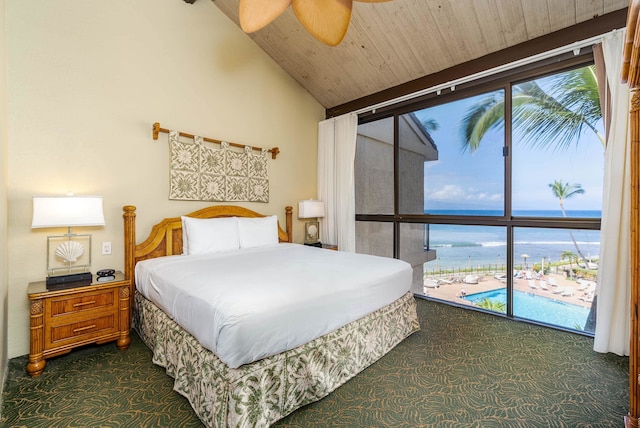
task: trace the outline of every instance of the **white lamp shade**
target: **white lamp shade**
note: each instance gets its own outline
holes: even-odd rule
[[[32,228],[62,227],[83,226],[105,226],[102,197],[98,196],[37,196],[33,198],[33,207]]]
[[[298,218],[315,218],[324,217],[325,213],[324,208],[324,204],[322,201],[314,200],[305,200],[298,203]]]

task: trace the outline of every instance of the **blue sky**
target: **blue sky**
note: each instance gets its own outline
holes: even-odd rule
[[[473,153],[461,151],[462,141],[459,131],[459,125],[468,108],[484,96],[474,97],[416,112],[419,119],[434,119],[440,126],[438,130],[430,132],[439,150],[439,161],[425,162],[425,207],[429,209],[502,209],[504,197],[504,172],[502,152],[504,131],[502,127],[487,134],[483,139],[478,150]],[[559,206],[548,185],[556,180],[582,185],[585,193],[566,200],[564,204],[566,210],[600,210],[602,205],[602,185],[604,162],[604,149],[598,138],[590,132],[583,135],[578,147],[574,144],[567,150],[533,149],[523,144],[513,144],[513,209],[518,210],[558,210]]]

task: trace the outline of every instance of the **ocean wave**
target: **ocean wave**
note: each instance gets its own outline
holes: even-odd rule
[[[490,241],[492,242],[482,242],[480,245],[483,247],[493,247],[506,246],[506,242],[494,241]]]
[[[431,243],[430,248],[446,248],[469,247],[501,247],[506,246],[506,242],[502,241],[488,241],[484,242],[465,242]],[[572,246],[575,244],[571,241],[517,241],[513,244],[518,245],[543,246]],[[580,246],[593,246],[600,245],[600,242],[594,241],[575,241]]]
[[[513,244],[520,245],[574,245],[573,241],[517,241]],[[600,245],[600,242],[596,241],[575,241],[579,245]]]
[[[469,247],[481,247],[482,245],[481,243],[469,242],[452,242],[448,243],[432,243],[430,244],[430,248],[448,248]]]

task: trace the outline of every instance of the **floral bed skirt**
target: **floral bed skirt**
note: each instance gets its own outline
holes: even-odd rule
[[[201,420],[207,427],[266,427],[300,407],[323,398],[384,355],[405,338],[419,329],[414,298],[410,292],[395,302],[320,338],[291,350],[235,369],[229,368],[210,351],[202,347],[196,339],[184,330],[151,302],[136,292],[133,326],[147,346],[153,351],[153,362],[165,368],[167,373],[175,379],[174,390],[186,397]]]

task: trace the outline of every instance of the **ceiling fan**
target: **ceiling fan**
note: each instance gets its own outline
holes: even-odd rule
[[[291,5],[298,19],[309,32],[320,41],[331,46],[336,46],[342,41],[347,31],[350,20],[353,0],[240,0],[239,9],[239,15],[241,28],[248,33],[256,31],[264,27],[279,16]],[[389,1],[390,0],[354,0],[356,1],[373,3]]]

